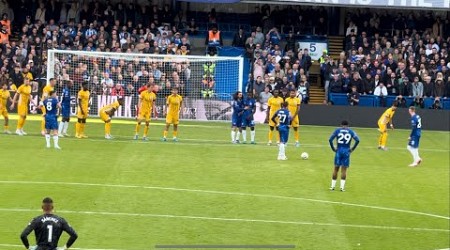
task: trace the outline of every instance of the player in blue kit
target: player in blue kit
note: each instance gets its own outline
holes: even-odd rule
[[[359,143],[359,139],[355,132],[348,128],[348,121],[342,121],[341,125],[342,127],[335,130],[329,139],[329,143],[332,149],[335,153],[334,165],[335,165],[333,172],[331,185],[330,190],[334,190],[336,185],[337,175],[341,168],[341,174],[340,191],[345,191],[346,173],[350,165],[350,155],[356,148]],[[351,143],[352,139],[355,140],[353,147],[351,147]],[[335,138],[337,143],[337,148],[335,148],[334,142]]]
[[[62,119],[60,123],[59,122],[58,134],[60,137],[69,136],[67,132],[70,120],[70,101],[71,103],[70,89],[72,85],[72,81],[64,81],[64,86],[62,92],[60,103],[61,103],[61,113]]]
[[[288,104],[287,102],[283,102],[281,106],[281,109],[277,110],[271,118],[271,121],[275,124],[278,129],[280,140],[278,158],[276,159],[281,160],[287,160],[287,158],[285,154],[285,147],[288,141],[289,134],[289,130],[291,123],[292,118],[291,118],[289,110],[287,108]]]
[[[253,97],[253,93],[248,91],[247,96],[244,100],[244,113],[243,113],[241,130],[242,130],[243,143],[246,143],[247,136],[246,135],[246,128],[250,126],[251,140],[251,144],[255,144],[255,130],[254,115],[256,111],[256,101]]]
[[[237,91],[234,95],[233,97],[232,108],[232,124],[231,139],[232,143],[239,143],[239,140],[242,129],[241,127],[242,123],[242,119],[244,111],[244,108],[243,95],[241,91]]]
[[[57,119],[58,115],[58,111],[61,107],[60,103],[58,101],[55,91],[50,91],[48,97],[42,101],[41,106],[45,108],[46,112],[45,117],[45,125],[46,133],[45,131],[46,147],[50,149],[50,140],[51,136],[53,136],[54,146],[55,149],[61,149],[58,144],[58,123]]]
[[[422,161],[422,159],[420,158],[418,150],[419,146],[419,140],[420,142],[422,124],[421,117],[415,113],[416,108],[412,105],[409,109],[409,113],[411,116],[411,122],[412,130],[411,132],[408,140],[409,140],[407,148],[409,150],[413,157],[413,163],[408,166],[412,167],[415,167],[419,165]]]

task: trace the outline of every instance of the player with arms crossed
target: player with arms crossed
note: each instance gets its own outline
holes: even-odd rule
[[[358,145],[360,140],[354,131],[348,128],[348,122],[344,120],[341,124],[342,127],[335,130],[329,139],[329,143],[331,148],[335,153],[334,165],[335,165],[333,172],[330,190],[334,190],[336,185],[337,175],[340,168],[341,171],[340,191],[345,191],[346,174],[348,169],[350,165],[350,154],[355,150]],[[351,143],[352,139],[355,140],[353,147],[351,147]],[[337,143],[337,148],[335,148],[334,142],[335,138]]]
[[[77,117],[78,119],[76,125],[76,132],[75,137],[78,138],[87,138],[87,137],[84,132],[85,131],[86,119],[87,119],[89,110],[88,111],[89,105],[90,93],[88,89],[88,83],[89,82],[85,81],[82,84],[82,88],[78,93],[78,106]]]
[[[18,102],[17,110],[19,117],[15,134],[22,136],[23,135],[27,135],[27,134],[23,129],[28,113],[28,106],[31,100],[31,93],[32,89],[30,84],[30,80],[26,77],[24,79],[24,83],[18,88],[13,98],[12,105],[11,103],[10,110],[14,109],[16,103]]]
[[[253,97],[253,93],[248,91],[247,96],[244,100],[244,111],[243,115],[241,128],[242,132],[243,142],[245,145],[247,138],[247,132],[246,128],[250,126],[251,140],[251,144],[255,144],[255,128],[254,115],[256,111],[256,101]]]
[[[118,98],[117,101],[105,106],[100,109],[99,114],[101,119],[105,124],[105,139],[114,139],[111,135],[111,118],[120,106],[123,105],[123,98]]]
[[[394,127],[392,120],[396,110],[398,106],[398,102],[394,101],[391,107],[386,110],[379,119],[378,122],[378,127],[379,127],[378,131],[380,132],[378,149],[385,150],[387,150],[386,145],[388,136],[387,129],[387,125],[389,122],[391,130],[395,128]]]
[[[285,147],[288,141],[289,134],[289,130],[292,120],[289,110],[287,109],[288,105],[288,103],[283,101],[281,109],[277,110],[271,118],[271,120],[275,126],[276,126],[279,133],[280,140],[279,147],[278,160],[287,160],[287,158],[285,154]]]
[[[7,108],[7,103],[8,101],[12,102],[12,99],[10,93],[8,89],[8,83],[4,82],[0,91],[0,113],[4,118],[4,133],[7,134],[11,134],[11,132],[9,130],[9,116]]]
[[[416,109],[413,105],[409,109],[409,113],[411,116],[411,122],[412,130],[409,137],[409,140],[407,148],[410,152],[413,157],[413,163],[408,166],[413,167],[417,167],[422,161],[422,160],[419,155],[418,149],[419,147],[419,143],[421,135],[421,130],[422,126],[421,117],[415,113]]]
[[[244,108],[243,95],[241,91],[237,91],[234,95],[233,97],[232,108],[233,109],[232,116],[231,142],[234,143],[239,143],[240,134],[242,130],[242,119],[244,111]]]
[[[28,249],[37,250],[63,250],[67,249],[72,246],[78,237],[77,233],[75,231],[68,223],[64,218],[58,216],[53,213],[54,208],[52,199],[48,197],[43,199],[42,203],[43,215],[38,216],[32,219],[28,225],[23,231],[20,237],[24,246]],[[64,247],[58,248],[57,246],[61,235],[63,231],[64,231],[70,235],[70,237]],[[35,233],[37,246],[31,247],[27,238],[27,237],[33,230]]]
[[[271,118],[273,117],[275,113],[279,110],[284,102],[283,98],[279,96],[279,90],[275,89],[274,91],[273,89],[273,96],[268,99],[267,107],[268,105],[266,120],[268,120],[269,125],[268,142],[267,146],[268,145],[270,146],[272,143],[273,131],[275,127],[276,123],[273,122]],[[279,138],[277,142],[278,144],[280,139]]]
[[[137,140],[138,138],[141,125],[142,122],[145,121],[145,126],[143,134],[143,140],[148,140],[148,136],[147,138],[151,116],[154,104],[156,100],[156,95],[153,91],[154,85],[152,84],[148,84],[146,88],[140,92],[139,98],[137,123],[135,129],[135,134],[134,139]]]
[[[43,89],[42,98],[41,96],[41,101],[43,101],[50,96],[50,92],[52,92],[54,91],[54,87],[56,83],[56,79],[54,78],[50,78],[49,82]],[[42,115],[41,128],[41,133],[42,135],[46,135],[46,128],[45,124],[46,120],[45,114],[46,116],[46,108],[41,106]]]
[[[178,95],[178,89],[176,88],[172,88],[171,91],[172,94],[167,97],[166,104],[167,105],[166,110],[166,125],[163,133],[163,137],[162,139],[163,141],[167,141],[167,136],[170,125],[173,124],[173,141],[178,141],[177,136],[178,130],[177,130],[179,122],[179,116],[182,104],[183,99],[181,95]]]
[[[71,103],[70,89],[72,86],[72,82],[70,81],[64,81],[64,85],[62,93],[61,104],[61,113],[62,119],[60,123],[59,122],[58,134],[60,137],[69,136],[67,132],[70,120],[70,101]]]
[[[51,91],[47,94],[50,95],[40,103],[40,107],[45,110],[45,126],[46,132],[45,130],[46,147],[50,149],[50,139],[53,135],[54,149],[61,149],[58,144],[58,121],[57,123],[58,110],[62,108],[58,100],[55,91]]]
[[[301,98],[297,97],[297,91],[295,90],[290,90],[289,95],[290,96],[284,100],[288,103],[288,109],[290,113],[292,116],[292,120],[291,125],[294,131],[295,142],[295,146],[298,147],[300,146],[299,139],[299,117],[298,115],[300,110]]]

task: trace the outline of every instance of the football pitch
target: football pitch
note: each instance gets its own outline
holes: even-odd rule
[[[292,131],[286,154],[289,160],[277,162],[278,147],[266,145],[268,128],[265,124],[256,126],[257,145],[230,144],[230,127],[228,123],[181,122],[179,130],[179,142],[160,142],[163,129],[162,121],[153,121],[149,131],[150,141],[132,140],[135,122],[113,120],[112,132],[115,140],[104,140],[103,125],[91,117],[86,128],[87,139],[62,138],[59,143],[63,150],[45,149],[45,139],[38,134],[40,122],[28,120],[25,129],[27,136],[0,135],[0,249],[24,249],[18,236],[30,220],[41,213],[40,202],[47,195],[54,199],[57,214],[67,219],[79,236],[72,249],[87,249],[130,250],[153,249],[175,245],[172,249],[210,247],[238,247],[274,249],[428,249],[450,249],[449,186],[449,132],[423,131],[420,150],[423,163],[417,168],[408,167],[412,158],[406,147],[409,130],[389,131],[388,151],[377,150],[378,131],[374,128],[353,128],[362,141],[352,156],[345,192],[329,191],[334,155],[327,142],[334,127],[301,126],[300,131],[301,148],[294,147]],[[300,159],[301,152],[309,152],[309,160]],[[63,234],[59,245],[66,243],[67,235]],[[69,130],[73,134],[74,124],[72,119]],[[34,235],[30,234],[30,242],[34,244]],[[11,128],[17,123],[13,119]]]

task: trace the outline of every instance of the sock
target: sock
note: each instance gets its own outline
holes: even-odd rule
[[[59,147],[58,142],[59,138],[58,135],[54,135],[53,137],[54,147]]]
[[[7,125],[6,126],[5,124],[4,129],[6,132],[9,128],[9,126]]]
[[[20,130],[23,128],[24,120],[20,115],[17,123],[17,129]]]
[[[78,121],[75,126],[76,134],[77,135],[81,134],[80,133],[80,124]]]
[[[63,132],[63,130],[65,123],[66,122],[60,122],[58,128],[58,133],[60,136]]]
[[[165,129],[163,133],[163,138],[166,138],[168,133],[167,129],[166,131]]]
[[[46,144],[47,147],[50,147],[50,136],[51,138],[50,134],[45,134]]]
[[[111,122],[107,122],[109,123],[105,123],[105,135],[110,135],[111,131]]]
[[[135,134],[139,134],[140,129],[141,125],[140,124],[136,124],[135,130]]]
[[[420,158],[418,150],[418,148],[413,148],[413,151],[414,155],[413,153],[414,161],[416,163],[418,162]]]
[[[383,137],[383,133],[380,133],[380,135],[378,141],[379,143],[378,144],[380,148],[382,145]]]
[[[146,124],[144,128],[144,132],[143,136],[146,137],[147,137],[149,129],[149,126],[147,125]]]
[[[285,157],[285,145],[284,143],[280,143],[279,148],[279,156],[284,157]]]
[[[267,140],[272,141],[273,133],[273,131],[271,130],[269,130],[268,137],[269,139]]]
[[[243,130],[242,133],[243,140],[245,143],[247,139],[247,135],[246,130]]]
[[[26,119],[25,118],[22,118],[21,130],[23,131],[24,123],[25,125]]]
[[[334,189],[336,185],[337,180],[332,179],[331,184],[331,188],[333,188]]]
[[[298,130],[294,130],[294,137],[296,142],[299,142],[299,131]]]
[[[387,143],[388,133],[386,132],[382,134],[381,141],[381,146],[384,147],[385,147]]]
[[[64,122],[63,126],[64,124],[63,129],[63,133],[66,134],[69,126],[69,122],[67,121],[65,122]]]
[[[281,142],[280,141],[280,134],[278,132],[277,137],[277,143]]]
[[[241,132],[238,131],[236,134],[236,141],[239,141],[240,139]]]
[[[255,131],[254,130],[250,132],[251,134],[251,141],[254,142],[255,140]]]
[[[177,138],[178,131],[176,131],[174,130],[172,134],[173,134],[173,138]]]
[[[79,130],[80,134],[80,135],[84,135],[85,125],[85,123],[80,123],[80,132]]]
[[[232,142],[235,142],[236,132],[235,131],[231,131],[231,138]]]
[[[41,121],[41,131],[45,131],[45,120],[44,117]]]
[[[407,149],[411,154],[413,158],[413,162],[415,162],[416,158],[415,157],[414,149],[410,146],[408,144]]]
[[[340,189],[345,189],[345,184],[346,180],[342,180],[341,178],[340,183]]]

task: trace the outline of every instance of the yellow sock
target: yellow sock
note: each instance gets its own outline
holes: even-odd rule
[[[173,133],[173,137],[176,138],[178,133],[179,132],[174,130]]]
[[[271,130],[269,130],[268,136],[268,140],[271,141],[272,141],[273,135],[273,131]]]
[[[17,125],[17,129],[22,129],[24,125],[25,121],[26,120],[22,117],[19,117]]]
[[[105,135],[110,135],[111,131],[111,122],[107,122],[109,123],[105,123]]]
[[[76,136],[80,135],[79,134],[80,128],[80,124],[78,121],[75,125]]]
[[[278,132],[277,137],[277,142],[280,142],[280,134]]]
[[[168,131],[166,130],[164,130],[163,135],[164,138],[166,138],[168,133]]]
[[[41,121],[41,131],[45,131],[45,119],[44,117]]]
[[[137,124],[136,125],[135,130],[135,134],[139,134],[140,129],[141,125],[139,123]]]
[[[387,142],[388,133],[386,132],[382,134],[381,142],[381,146],[384,147],[386,146]]]
[[[5,125],[4,128],[5,131],[9,129],[9,126],[7,125]]]
[[[294,130],[294,135],[296,143],[297,142],[299,141],[299,131],[298,130]]]
[[[149,126],[147,125],[146,124],[144,128],[144,132],[143,136],[146,137],[147,137],[148,132],[149,130]]]
[[[84,135],[85,127],[85,123],[80,123],[80,134]]]

